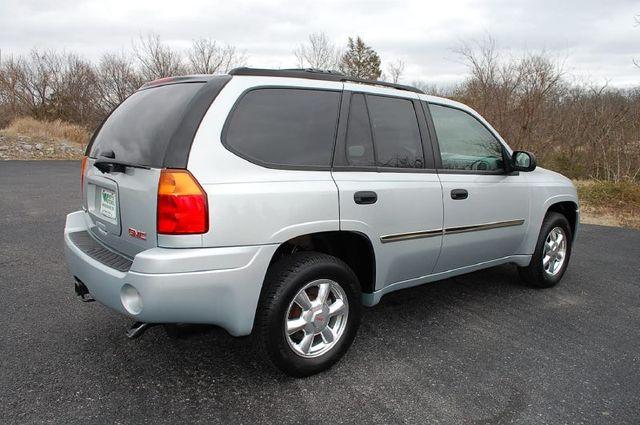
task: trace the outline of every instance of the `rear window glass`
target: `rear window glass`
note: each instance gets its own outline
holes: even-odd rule
[[[226,132],[225,143],[230,149],[248,160],[269,165],[330,167],[334,145],[340,98],[340,92],[303,89],[272,88],[251,90],[240,100],[229,121]]]
[[[158,168],[163,167],[164,156],[171,138],[175,131],[182,121],[186,108],[198,90],[203,87],[203,83],[173,84],[142,90],[133,94],[117,107],[105,122],[96,136],[90,149],[89,156],[94,158],[111,150],[115,155],[115,159],[119,160]]]

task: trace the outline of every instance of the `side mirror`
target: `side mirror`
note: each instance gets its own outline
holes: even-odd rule
[[[535,157],[532,153],[524,151],[514,151],[511,158],[512,162],[512,170],[517,171],[529,172],[535,170],[536,166],[537,166]]]

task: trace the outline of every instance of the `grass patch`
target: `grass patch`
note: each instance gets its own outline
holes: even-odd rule
[[[40,139],[67,141],[74,143],[83,147],[89,142],[90,134],[84,127],[59,120],[49,121],[41,121],[28,117],[24,117],[12,120],[9,126],[1,130],[3,134],[15,136],[25,136]]]
[[[620,226],[640,229],[640,183],[626,181],[616,182],[585,180],[575,181],[580,199],[583,221],[588,223]]]

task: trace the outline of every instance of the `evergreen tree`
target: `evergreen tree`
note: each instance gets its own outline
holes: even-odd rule
[[[343,73],[351,77],[372,80],[377,80],[380,76],[382,72],[380,67],[381,63],[379,55],[370,47],[366,45],[360,37],[356,37],[355,41],[349,36],[348,41],[347,49],[343,55],[340,62],[340,68]]]

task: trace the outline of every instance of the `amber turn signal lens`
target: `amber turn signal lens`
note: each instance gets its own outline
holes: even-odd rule
[[[88,157],[87,156],[83,156],[81,163],[81,192],[83,192],[84,186],[84,179],[87,161]]]

